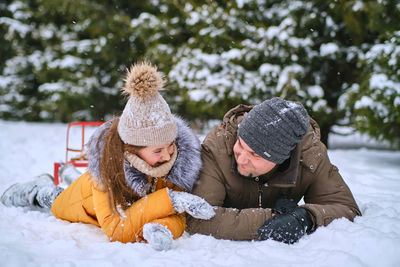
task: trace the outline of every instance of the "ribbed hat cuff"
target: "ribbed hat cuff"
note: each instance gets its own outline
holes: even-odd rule
[[[177,136],[177,127],[175,122],[167,124],[160,128],[153,127],[147,128],[131,129],[133,128],[122,130],[118,129],[119,134],[123,142],[127,144],[138,146],[152,146],[166,144],[174,141]]]
[[[276,153],[278,152],[272,150],[272,147],[267,148],[266,144],[265,143],[266,140],[256,140],[254,137],[254,131],[256,131],[256,129],[252,128],[254,129],[243,129],[239,130],[238,134],[240,138],[244,139],[243,140],[256,154],[269,161],[278,164],[280,164],[289,157],[290,151],[280,151],[284,153]]]

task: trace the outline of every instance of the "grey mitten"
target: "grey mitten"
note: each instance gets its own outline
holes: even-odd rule
[[[173,237],[171,233],[168,228],[164,226],[157,223],[148,223],[143,226],[143,238],[156,250],[168,250],[170,249],[172,245]]]
[[[202,198],[192,194],[186,192],[182,192],[170,190],[167,190],[172,203],[174,210],[180,213],[182,212],[186,212],[194,218],[207,220],[213,217],[215,214],[213,207],[209,204]]]

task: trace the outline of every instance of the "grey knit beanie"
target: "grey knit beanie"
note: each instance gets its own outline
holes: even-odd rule
[[[267,160],[275,163],[280,164],[290,157],[290,153],[301,140],[308,130],[309,124],[309,117],[304,107],[298,102],[286,101],[279,98],[273,98],[257,105],[248,113],[238,127],[238,134],[251,149],[257,154]]]
[[[157,71],[157,68],[146,62],[142,62],[134,65],[128,70],[123,90],[123,94],[129,95],[129,99],[120,118],[118,128],[118,132],[124,143],[137,146],[149,146],[166,144],[172,142],[177,137],[177,125],[168,105],[158,91],[164,89],[164,80]]]

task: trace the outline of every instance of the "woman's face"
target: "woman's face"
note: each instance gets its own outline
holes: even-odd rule
[[[157,167],[170,160],[174,152],[174,142],[172,142],[167,144],[154,146],[147,146],[138,150],[137,155],[143,160],[153,167]]]

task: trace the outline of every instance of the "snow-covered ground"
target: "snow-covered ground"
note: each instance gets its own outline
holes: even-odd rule
[[[314,233],[301,239],[298,243],[291,245],[270,241],[257,242],[218,240],[209,236],[187,234],[175,241],[171,250],[158,252],[143,243],[124,244],[117,242],[109,242],[101,229],[91,225],[72,223],[56,219],[49,213],[18,208],[8,208],[0,204],[0,266],[7,266],[180,266],[375,266],[400,266],[400,151],[390,151],[359,149],[352,150],[333,150],[329,151],[333,163],[338,166],[340,171],[353,193],[364,216],[356,218],[354,223],[341,219],[334,221],[327,227],[320,228]],[[46,172],[52,173],[54,161],[63,161],[65,157],[65,143],[66,125],[0,121],[0,194],[13,183],[26,181],[39,174]]]

